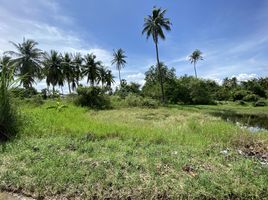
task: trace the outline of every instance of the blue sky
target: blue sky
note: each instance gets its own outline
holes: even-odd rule
[[[167,9],[167,16],[171,19],[173,31],[166,33],[166,41],[160,41],[160,59],[170,67],[175,67],[178,77],[185,74],[194,75],[193,67],[189,62],[187,56],[198,47],[204,54],[204,61],[200,61],[197,66],[198,76],[219,81],[225,77],[237,76],[240,81],[255,77],[268,76],[268,0],[145,0],[60,0],[0,0],[0,53],[14,48],[8,41],[21,42],[23,37],[33,39],[39,42],[39,47],[44,50],[56,49],[62,52],[70,52],[95,53],[99,59],[103,61],[105,65],[111,68],[117,77],[117,72],[110,64],[113,49],[122,48],[126,51],[128,64],[122,72],[122,76],[129,81],[144,82],[144,72],[155,63],[155,50],[151,39],[147,41],[141,33],[144,17],[151,12],[153,5]],[[45,87],[45,82],[40,82],[37,87]]]

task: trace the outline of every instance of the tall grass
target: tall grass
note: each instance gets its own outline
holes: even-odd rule
[[[15,136],[18,130],[18,119],[16,111],[14,107],[11,102],[11,98],[9,93],[9,89],[18,81],[13,80],[14,69],[11,62],[9,57],[4,57],[1,59],[0,66],[0,118],[0,141],[5,141]]]

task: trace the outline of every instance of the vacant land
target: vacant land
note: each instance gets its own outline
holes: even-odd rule
[[[181,106],[163,107],[156,109],[128,108],[121,108],[99,111],[78,107],[66,102],[57,104],[51,100],[40,106],[35,106],[25,103],[21,104],[21,113],[23,117],[24,128],[20,133],[18,138],[1,146],[0,163],[0,190],[19,192],[33,197],[81,199],[99,198],[116,199],[194,199],[268,199],[268,167],[267,163],[268,141],[268,131],[262,131],[258,133],[252,133],[218,117],[214,117],[211,113],[219,110],[232,111],[243,113],[267,113],[268,108],[256,108],[249,106],[226,105],[214,106]]]

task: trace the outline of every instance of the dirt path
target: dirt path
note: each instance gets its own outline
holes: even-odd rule
[[[20,195],[16,194],[12,194],[4,192],[0,192],[0,200],[33,200],[32,198],[24,197]]]

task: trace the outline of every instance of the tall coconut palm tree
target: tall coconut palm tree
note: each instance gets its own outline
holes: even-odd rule
[[[82,53],[76,53],[74,56],[73,61],[74,71],[74,75],[72,81],[72,87],[73,89],[80,84],[79,83],[79,82],[82,77],[82,68],[83,60],[84,60],[81,54]]]
[[[200,50],[196,49],[190,56],[189,61],[190,59],[191,65],[193,62],[194,66],[195,76],[197,79],[196,64],[198,60],[203,60],[202,53]]]
[[[97,80],[98,85],[100,82],[103,89],[105,82],[106,84],[106,75],[107,71],[106,66],[105,68],[102,64],[99,68],[99,76]]]
[[[11,51],[5,52],[8,54],[15,57],[13,61],[15,64],[16,69],[15,72],[17,76],[22,77],[21,82],[24,88],[30,88],[35,81],[35,78],[39,78],[41,75],[41,59],[43,55],[43,52],[39,49],[37,47],[38,43],[35,41],[30,39],[26,40],[24,39],[22,43],[17,44],[13,42],[11,42],[16,49],[16,51]]]
[[[99,76],[99,67],[101,66],[101,62],[100,61],[96,61],[96,57],[95,55],[91,53],[92,54],[87,54],[84,58],[85,62],[83,66],[83,75],[87,76],[87,84],[90,80],[90,85],[93,87]]]
[[[165,17],[166,12],[165,8],[163,11],[163,9],[154,7],[152,11],[152,15],[147,15],[149,16],[145,17],[144,22],[142,34],[146,34],[147,40],[151,35],[155,44],[156,52],[157,65],[158,67],[159,75],[162,97],[162,102],[166,101],[165,100],[164,89],[163,84],[162,73],[161,75],[160,64],[159,53],[158,46],[159,38],[165,40],[165,37],[163,29],[167,31],[170,31],[171,29],[171,24],[170,19]]]
[[[53,95],[55,92],[55,87],[56,85],[63,86],[64,76],[63,70],[62,67],[62,60],[61,56],[57,51],[53,50],[51,50],[50,54],[46,53],[45,52],[43,64],[44,64],[44,74],[46,77],[46,82],[49,88],[50,84],[51,84],[53,89]]]
[[[71,82],[72,78],[74,75],[74,69],[72,59],[72,55],[68,53],[65,53],[62,59],[62,62],[61,62],[63,70],[64,77],[66,80],[68,85],[69,93],[70,95],[71,93]]]
[[[114,76],[112,75],[112,71],[111,70],[107,70],[106,73],[105,77],[106,85],[110,90],[112,85],[115,81],[114,80]]]
[[[121,81],[122,83],[121,76],[120,72],[123,67],[124,69],[125,63],[126,65],[126,60],[124,60],[128,57],[125,54],[125,53],[121,48],[119,49],[115,51],[114,50],[113,56],[112,65],[114,65],[115,63],[116,67],[116,68],[119,72],[119,77],[120,85],[121,87]]]

